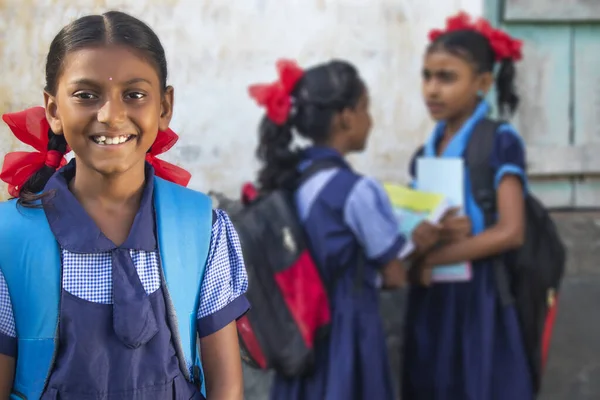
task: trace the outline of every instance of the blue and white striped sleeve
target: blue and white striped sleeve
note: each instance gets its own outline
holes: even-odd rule
[[[12,357],[16,357],[17,347],[16,328],[14,318],[12,305],[7,284],[3,275],[0,270],[0,353]]]
[[[244,295],[248,287],[248,280],[239,239],[232,222],[223,210],[214,210],[215,217],[213,223],[209,253],[204,277],[201,285],[199,307],[197,315],[197,326],[200,337],[205,337],[218,331],[245,314],[250,308],[249,302]]]
[[[400,251],[406,242],[405,238],[400,232],[397,220],[392,208],[389,198],[381,185],[373,179],[362,177],[354,186],[346,201],[344,215],[346,223],[354,233],[365,252],[368,259],[375,261],[379,265],[383,266],[395,258],[399,257]]]

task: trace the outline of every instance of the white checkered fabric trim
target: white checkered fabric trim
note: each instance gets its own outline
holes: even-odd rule
[[[82,254],[72,253],[63,249],[62,253],[63,265],[63,289],[77,297],[91,302],[105,304],[112,304],[113,298],[111,252],[92,254]],[[143,287],[148,294],[155,292],[160,287],[161,281],[158,257],[157,253],[137,250],[130,250],[130,254]]]
[[[217,219],[212,228],[211,241],[207,265],[200,293],[200,304],[197,316],[201,318],[215,313],[223,308],[236,298],[246,292],[248,285],[248,279],[243,260],[240,242],[232,223],[224,211],[215,209]],[[77,254],[62,249],[63,269],[63,288],[75,296],[94,303],[112,304],[112,270],[110,252],[91,254]],[[160,271],[157,253],[134,250],[130,250],[131,256],[139,277],[147,293],[154,293],[160,286]],[[14,337],[16,333],[12,306],[5,278],[0,272],[0,333]]]
[[[1,333],[7,336],[16,337],[16,330],[11,300],[9,294],[7,285],[3,274],[0,271],[0,333]]]
[[[226,213],[221,210],[215,210],[218,219],[213,226],[211,244],[207,261],[207,265],[200,293],[200,304],[197,316],[199,319],[215,313],[230,303],[236,298],[245,293],[248,287],[248,279],[243,258],[240,241],[233,225]]]

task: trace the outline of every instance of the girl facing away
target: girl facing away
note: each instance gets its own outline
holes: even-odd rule
[[[497,218],[492,226],[485,230],[481,210],[474,201],[468,174],[465,179],[465,212],[471,221],[472,236],[438,246],[425,256],[418,267],[424,274],[433,267],[467,261],[472,261],[472,277],[470,281],[411,287],[407,312],[403,375],[403,398],[409,400],[420,399],[453,400],[527,400],[533,398],[532,382],[514,306],[501,304],[497,290],[492,259],[520,246],[524,239],[524,195],[527,189],[525,170],[525,150],[521,139],[511,125],[501,124],[497,131],[489,165],[495,172]],[[433,31],[424,57],[423,76],[423,95],[432,117],[439,122],[421,154],[425,157],[463,157],[471,134],[477,134],[477,123],[488,116],[489,106],[484,97],[495,82],[499,109],[502,115],[510,115],[516,110],[518,99],[514,91],[514,62],[521,58],[521,43],[494,29],[484,19],[473,22],[463,13],[449,19],[446,31]],[[411,174],[418,183],[413,159]]]
[[[0,253],[0,397],[15,399],[136,399],[151,400],[204,398],[229,400],[243,398],[242,374],[235,320],[250,308],[245,296],[247,278],[237,235],[226,213],[212,209],[208,197],[157,177],[172,179],[174,167],[153,168],[152,145],[170,147],[174,141],[164,140],[173,112],[174,88],[167,85],[167,64],[163,47],[155,33],[142,21],[121,12],[108,12],[102,15],[85,16],[65,26],[52,41],[46,63],[45,111],[37,121],[33,111],[4,116],[16,135],[23,140],[35,127],[46,126],[39,140],[48,146],[41,150],[41,163],[20,186],[15,183],[32,164],[10,165],[17,153],[6,157],[2,176],[12,187],[19,199],[0,204],[0,237],[9,240],[15,228],[28,225],[32,229],[15,244],[22,254]],[[69,148],[77,155],[67,166],[59,168]],[[200,355],[196,350],[199,335]]]
[[[317,65],[302,71],[293,61],[279,61],[280,80],[270,87],[268,92],[251,87],[250,94],[267,110],[259,129],[260,142],[256,153],[263,164],[258,177],[260,189],[263,193],[282,188],[294,190],[298,214],[305,230],[312,255],[330,292],[332,323],[329,335],[315,345],[315,367],[309,374],[295,377],[275,376],[271,394],[272,400],[311,400],[394,399],[389,371],[386,343],[378,303],[379,276],[383,278],[383,287],[393,288],[405,284],[405,270],[398,256],[406,240],[400,233],[391,205],[383,188],[375,180],[362,176],[353,170],[346,159],[347,154],[364,151],[371,126],[368,91],[356,68],[347,62],[338,60]],[[436,240],[435,227],[424,224],[414,236],[426,238],[416,242],[420,250],[427,250]],[[300,179],[301,174],[317,163],[327,163],[328,167]],[[305,148],[292,148],[296,133],[309,142]]]

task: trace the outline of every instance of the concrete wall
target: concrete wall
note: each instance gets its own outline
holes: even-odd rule
[[[44,60],[50,41],[62,26],[78,16],[114,9],[128,11],[148,22],[158,33],[167,51],[170,70],[170,83],[175,87],[176,103],[172,128],[181,135],[180,143],[164,158],[182,165],[193,173],[191,187],[203,190],[216,189],[231,195],[237,193],[240,183],[253,177],[256,167],[253,152],[256,142],[256,128],[261,112],[246,95],[246,85],[256,82],[269,81],[275,78],[274,61],[280,57],[294,57],[305,67],[335,57],[347,58],[359,67],[371,90],[375,125],[368,151],[355,159],[357,167],[382,179],[406,180],[406,160],[416,145],[428,134],[431,126],[419,94],[421,58],[428,30],[442,24],[447,15],[463,9],[475,14],[483,12],[481,0],[172,0],[121,1],[100,0],[0,0],[0,113],[19,110],[25,107],[42,104],[42,89],[44,85]],[[0,160],[8,150],[23,149],[2,123],[0,127]],[[5,187],[0,184],[0,200],[7,197]]]

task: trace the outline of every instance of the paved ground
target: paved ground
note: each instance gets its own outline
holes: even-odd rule
[[[559,306],[560,307],[553,339],[548,368],[545,376],[542,400],[585,400],[600,399],[600,312],[600,269],[597,265],[600,261],[600,213],[564,213],[555,215],[555,219],[569,250],[568,273],[564,281]]]

